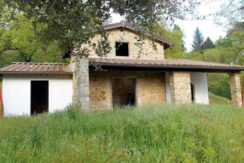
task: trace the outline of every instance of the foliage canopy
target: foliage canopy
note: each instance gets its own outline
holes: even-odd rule
[[[31,0],[33,1],[25,0],[3,0],[7,5],[15,10],[25,13],[27,18],[31,18],[34,22],[34,26],[39,23],[43,23],[47,25],[46,28],[41,31],[39,35],[46,41],[57,41],[63,52],[77,51],[82,55],[88,55],[86,49],[80,49],[80,45],[84,43],[89,44],[91,39],[94,35],[95,31],[100,33],[104,41],[99,42],[96,48],[103,47],[103,49],[97,50],[102,55],[106,53],[108,46],[106,43],[107,37],[101,26],[104,22],[108,21],[111,16],[111,11],[125,17],[126,20],[147,32],[152,33],[153,31],[150,25],[154,24],[163,17],[171,18],[174,16],[181,16],[184,11],[189,11],[189,8],[194,7],[194,3],[186,3],[181,0],[130,0],[132,1],[124,0],[116,0],[112,1],[106,0],[61,0],[57,1],[47,0]]]

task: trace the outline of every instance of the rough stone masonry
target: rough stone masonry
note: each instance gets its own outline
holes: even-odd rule
[[[191,100],[191,96],[190,79],[190,73],[188,72],[172,72],[170,75],[170,80],[171,96],[172,100],[171,101],[176,104],[188,104],[192,102]]]
[[[240,77],[240,73],[231,73],[229,74],[230,76],[230,84],[231,94],[232,104],[239,106],[242,106],[242,99],[241,90]]]
[[[72,66],[71,68],[73,72],[73,104],[81,106],[84,109],[89,109],[89,105],[90,101],[89,96],[89,63],[88,58],[84,57],[75,56],[73,57],[72,58]]]

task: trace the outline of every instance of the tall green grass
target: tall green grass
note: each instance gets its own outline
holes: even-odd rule
[[[0,162],[244,162],[244,113],[242,109],[229,106],[214,105],[210,106],[190,105],[184,105],[182,106],[150,106],[142,108],[119,110],[104,112],[95,112],[83,113],[77,108],[73,107],[69,107],[66,111],[52,114],[45,114],[32,117],[16,117],[4,118],[0,120]]]

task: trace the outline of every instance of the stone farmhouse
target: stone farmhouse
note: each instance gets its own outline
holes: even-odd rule
[[[207,79],[208,73],[216,72],[223,73],[228,73],[230,77],[230,83],[232,103],[238,106],[242,105],[240,78],[240,72],[244,70],[244,67],[237,65],[233,65],[205,62],[186,60],[188,59],[165,59],[164,54],[164,50],[174,45],[169,41],[160,37],[146,35],[142,46],[136,46],[139,35],[132,25],[125,22],[121,22],[103,26],[108,35],[108,41],[111,47],[111,51],[104,57],[98,57],[92,47],[89,50],[89,57],[76,59],[73,55],[64,57],[71,57],[71,64],[55,63],[27,63],[17,62],[0,69],[1,82],[4,112],[3,115],[31,115],[37,113],[48,112],[52,112],[64,109],[69,104],[77,104],[86,109],[111,109],[124,106],[131,105],[139,106],[155,104],[187,104],[191,103],[202,104],[209,104]],[[99,34],[90,41],[95,42],[99,41]]]

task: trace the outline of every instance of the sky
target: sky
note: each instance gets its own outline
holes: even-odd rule
[[[184,34],[184,40],[187,51],[189,51],[192,49],[192,45],[194,32],[196,29],[198,27],[202,33],[205,40],[209,36],[211,40],[215,41],[219,39],[220,37],[224,37],[226,35],[226,31],[224,27],[221,26],[216,24],[213,20],[179,20],[174,23],[178,25],[179,25],[182,30]]]
[[[187,51],[190,51],[192,48],[193,37],[195,29],[198,27],[202,33],[205,39],[209,36],[211,40],[216,41],[218,38],[223,37],[226,35],[226,27],[223,26],[225,25],[221,25],[215,21],[213,16],[208,16],[214,14],[220,10],[221,8],[221,4],[222,4],[221,0],[212,0],[210,4],[209,1],[207,1],[198,6],[196,9],[201,16],[206,16],[207,18],[199,20],[195,19],[180,20],[176,20],[174,24],[179,25],[182,30],[184,34],[184,40]],[[113,22],[118,22],[124,19],[122,18],[124,17],[118,16],[120,15],[113,14],[112,19]]]

